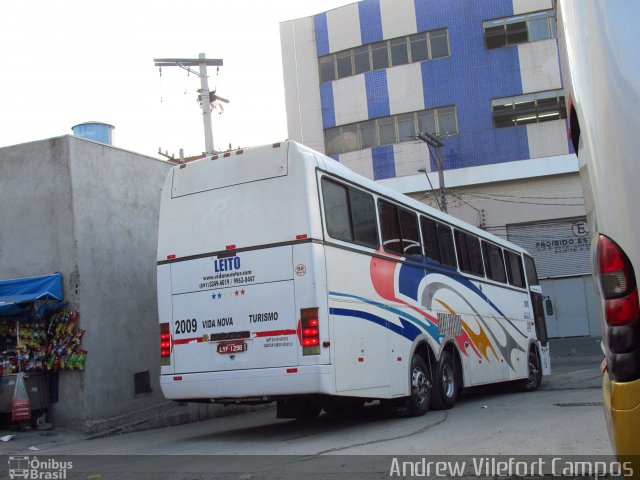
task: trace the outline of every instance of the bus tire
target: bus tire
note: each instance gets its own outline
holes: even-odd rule
[[[301,397],[299,398],[289,398],[279,399],[277,402],[277,408],[276,415],[278,419],[294,418],[298,420],[311,420],[317,418],[321,411],[321,406],[317,399],[310,397]]]
[[[432,408],[437,410],[450,409],[453,407],[457,400],[460,389],[460,380],[457,375],[453,358],[447,350],[441,353],[440,361],[437,363],[434,378],[434,390],[432,398]]]
[[[349,418],[361,415],[365,405],[365,400],[358,398],[338,397],[334,397],[326,404],[325,404],[323,408],[329,416],[336,418]]]
[[[295,415],[295,419],[299,421],[310,421],[316,419],[319,415],[322,409],[319,405],[311,404],[309,405],[300,406],[297,411]]]
[[[528,357],[528,378],[521,380],[516,383],[517,390],[525,392],[530,391],[534,391],[538,389],[541,383],[542,378],[542,374],[539,356],[538,356],[535,348],[531,348]]]
[[[406,399],[406,408],[408,416],[422,416],[429,410],[432,392],[430,373],[423,359],[418,355],[413,355],[409,374],[410,390],[410,395]]]

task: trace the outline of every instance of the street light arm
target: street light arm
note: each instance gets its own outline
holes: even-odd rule
[[[427,143],[435,147],[436,147],[442,148],[444,145],[437,137],[427,132],[421,132],[418,134],[418,138],[426,143]]]

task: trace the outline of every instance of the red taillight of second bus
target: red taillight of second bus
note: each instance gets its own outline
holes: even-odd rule
[[[619,246],[607,237],[600,235],[598,242],[598,267],[599,281],[605,304],[605,321],[610,326],[620,326],[629,324],[640,317],[640,307],[634,270],[628,258]]]
[[[301,334],[300,338],[303,349],[303,355],[316,355],[320,354],[320,337],[318,313],[318,308],[307,308],[301,310]]]
[[[170,323],[161,323],[160,326],[160,347],[161,365],[170,365],[171,349],[171,344]]]

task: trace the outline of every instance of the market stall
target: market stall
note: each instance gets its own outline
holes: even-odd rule
[[[50,401],[57,401],[57,375],[60,370],[84,369],[86,354],[80,347],[83,331],[78,328],[78,312],[70,309],[63,299],[61,273],[51,275],[14,280],[0,281],[0,371],[2,375],[0,382],[0,414],[11,413],[13,421],[24,421],[31,418],[31,412],[41,415],[48,408]],[[22,402],[16,401],[16,393],[26,391],[26,397]]]

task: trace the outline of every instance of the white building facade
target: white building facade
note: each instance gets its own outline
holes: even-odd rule
[[[536,260],[543,285],[555,308],[547,317],[550,337],[600,335],[590,273],[588,236],[583,235],[585,216],[576,158],[566,133],[566,111],[556,43],[555,18],[551,0],[450,0],[365,0],[315,15],[281,23],[281,42],[289,138],[329,155],[356,172],[437,207],[439,183],[436,152],[416,137],[423,131],[438,136],[444,145],[441,152],[449,213],[527,248]]]

